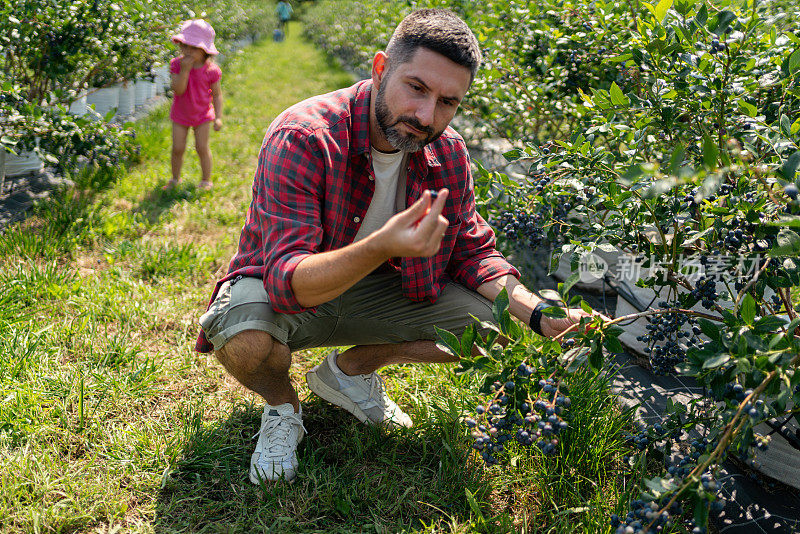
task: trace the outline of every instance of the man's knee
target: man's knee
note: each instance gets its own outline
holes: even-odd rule
[[[266,332],[255,330],[246,330],[235,335],[222,347],[215,351],[215,355],[225,368],[235,374],[242,373],[249,374],[259,372],[283,372],[288,371],[291,361],[291,355],[287,346],[277,342]]]

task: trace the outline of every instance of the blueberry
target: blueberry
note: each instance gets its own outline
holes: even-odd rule
[[[784,190],[785,194],[794,200],[797,199],[798,195],[798,187],[794,184],[789,184],[785,185]]]

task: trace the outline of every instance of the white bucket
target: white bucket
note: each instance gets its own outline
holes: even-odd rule
[[[0,196],[3,192],[3,188],[5,180],[5,169],[6,151],[0,146]]]
[[[84,116],[87,112],[87,96],[84,94],[70,104],[68,112],[70,115],[79,116]]]
[[[251,42],[249,38],[244,38],[236,40],[232,44],[232,49],[235,50],[240,50],[251,44]]]
[[[156,89],[157,94],[163,94],[167,88],[171,85],[171,78],[168,65],[161,65],[153,69],[152,73],[153,73],[155,77]]]
[[[154,90],[154,85],[151,81],[147,80],[137,80],[134,85],[135,89],[135,106],[138,108],[146,104],[146,103],[151,97],[152,93]]]
[[[5,175],[9,177],[27,174],[34,172],[41,172],[43,169],[43,163],[40,157],[34,151],[25,151],[15,155],[8,152],[5,156]]]
[[[103,116],[104,116],[111,110],[118,108],[119,104],[119,88],[115,86],[109,87],[101,88],[87,94],[87,104],[90,105],[94,104],[96,112]]]
[[[118,115],[123,116],[128,116],[134,113],[135,107],[135,93],[134,82],[126,81],[118,85],[119,91]]]

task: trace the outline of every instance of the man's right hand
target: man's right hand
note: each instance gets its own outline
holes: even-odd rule
[[[449,222],[441,213],[449,193],[448,189],[440,189],[435,200],[431,200],[431,192],[427,189],[420,198],[407,209],[393,216],[374,235],[375,243],[379,245],[387,257],[429,257],[435,255],[439,250]]]

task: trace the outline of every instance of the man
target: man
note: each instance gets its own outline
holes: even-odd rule
[[[212,351],[231,374],[266,400],[258,442],[251,459],[250,480],[293,479],[297,468],[296,449],[305,432],[299,400],[288,376],[292,352],[312,347],[355,345],[341,354],[335,350],[305,376],[311,391],[368,423],[412,426],[412,421],[388,396],[376,370],[386,365],[413,362],[453,362],[453,357],[436,349],[434,325],[460,335],[474,316],[491,321],[491,303],[504,287],[509,291],[511,313],[549,337],[558,334],[584,314],[572,309],[564,319],[541,317],[541,301],[518,282],[519,273],[494,249],[494,233],[476,211],[467,151],[463,139],[448,126],[474,77],[481,60],[478,43],[468,27],[450,11],[425,9],[412,13],[399,24],[385,51],[374,55],[371,79],[294,105],[274,120],[265,136],[253,185],[253,198],[229,272],[218,284],[209,309],[200,320],[203,329],[196,348],[203,352]]]

